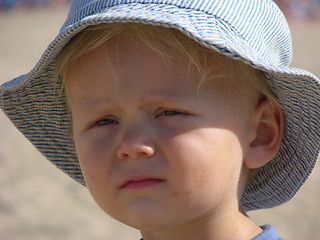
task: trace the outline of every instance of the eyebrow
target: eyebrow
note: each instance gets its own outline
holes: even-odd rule
[[[153,94],[155,95],[151,95],[142,97],[141,102],[141,106],[157,103],[165,103],[180,102],[184,102],[188,99],[197,99],[195,98],[190,98],[186,96],[191,96],[186,94],[184,95],[182,94],[177,96],[173,96],[170,94]]]
[[[173,96],[170,94],[166,94],[160,93],[162,94],[152,94],[144,96],[143,95],[139,101],[139,107],[156,104],[171,104],[175,102],[183,103],[188,101],[187,100],[187,99],[191,100],[187,96],[187,94],[182,94],[177,96]],[[86,101],[86,106],[90,107],[91,108],[93,106],[97,106],[95,109],[103,111],[102,109],[109,108],[107,109],[116,110],[120,108],[120,106],[115,108],[115,104],[110,104],[113,102],[112,99],[107,96],[104,96],[106,97],[95,99],[97,100],[90,101]],[[200,99],[196,96],[190,98],[194,100],[198,100]]]

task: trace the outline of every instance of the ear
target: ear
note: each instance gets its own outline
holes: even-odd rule
[[[269,100],[265,100],[257,106],[252,114],[251,118],[252,127],[254,132],[253,136],[253,140],[251,140],[245,160],[245,164],[247,168],[253,169],[258,168],[264,165],[268,162],[275,156],[279,149],[282,141],[284,119],[282,111],[280,107],[275,104],[273,106]]]

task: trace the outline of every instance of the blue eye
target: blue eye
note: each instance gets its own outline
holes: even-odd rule
[[[159,115],[169,116],[178,115],[182,115],[183,113],[178,111],[172,110],[165,110]]]
[[[173,116],[186,115],[186,113],[184,112],[179,111],[175,110],[163,110],[155,117],[168,116]]]
[[[96,126],[103,126],[112,124],[116,124],[119,122],[115,120],[110,118],[104,118],[106,119],[102,119],[96,122]]]

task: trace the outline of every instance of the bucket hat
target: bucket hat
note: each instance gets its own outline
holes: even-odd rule
[[[29,73],[16,78],[2,85],[0,89],[0,106],[11,121],[31,142],[46,158],[76,181],[85,185],[72,138],[69,132],[70,117],[67,109],[65,93],[61,91],[61,81],[54,80],[54,72],[56,57],[60,50],[67,44],[70,39],[86,27],[103,23],[122,22],[126,23],[131,22],[174,28],[180,31],[195,41],[204,46],[227,56],[244,62],[255,68],[264,72],[282,106],[285,115],[284,136],[282,144],[279,151],[273,160],[259,169],[246,185],[241,199],[241,203],[245,211],[271,207],[279,205],[291,199],[298,191],[311,173],[319,156],[320,148],[320,85],[319,79],[307,71],[289,67],[291,59],[291,39],[288,25],[283,15],[274,2],[270,0],[196,0],[74,0],[71,5],[69,14],[58,35],[47,48],[36,65]]]

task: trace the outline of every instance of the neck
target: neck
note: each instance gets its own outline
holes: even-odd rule
[[[205,240],[214,240],[218,239],[233,240],[244,240],[251,239],[261,233],[262,229],[258,226],[244,214],[238,211],[231,214],[224,213],[218,218],[213,218],[212,215],[208,216],[204,216],[197,220],[175,228],[164,231],[154,232],[147,232],[141,231],[144,240],[175,240],[179,239],[190,240],[200,239]]]

